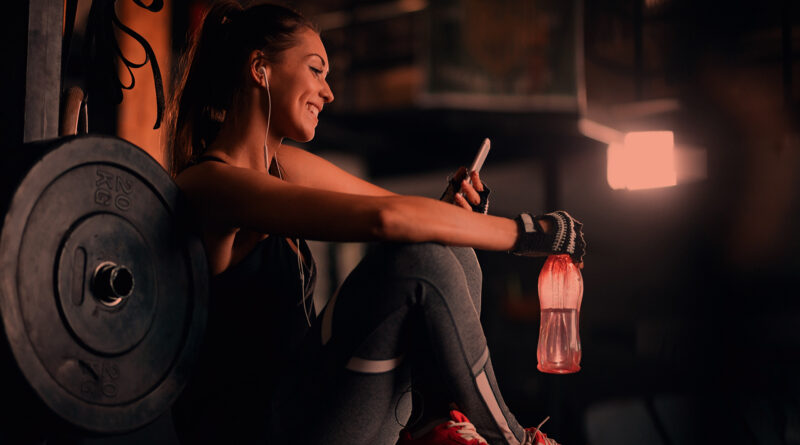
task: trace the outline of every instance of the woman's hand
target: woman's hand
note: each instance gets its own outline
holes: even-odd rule
[[[519,234],[515,244],[510,253],[523,256],[541,256],[545,254],[568,254],[579,267],[583,269],[583,258],[586,248],[586,244],[582,230],[583,224],[564,211],[561,210],[539,216],[528,213],[522,213],[515,218],[519,229]]]
[[[459,206],[467,210],[471,210],[480,213],[486,214],[488,210],[488,196],[490,192],[488,188],[481,181],[478,172],[467,172],[466,167],[461,167],[457,171],[451,178],[447,189],[441,199],[442,200]]]

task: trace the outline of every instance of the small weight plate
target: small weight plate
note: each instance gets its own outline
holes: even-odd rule
[[[177,398],[198,355],[207,309],[208,274],[206,259],[199,240],[186,234],[179,223],[179,190],[159,164],[139,148],[116,138],[90,136],[51,141],[41,157],[29,167],[11,196],[0,237],[0,309],[9,346],[23,375],[47,406],[65,420],[83,429],[103,433],[121,433],[143,426],[162,414]]]

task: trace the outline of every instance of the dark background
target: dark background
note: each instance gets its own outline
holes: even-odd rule
[[[581,323],[583,370],[571,376],[546,375],[536,370],[537,278],[542,262],[491,252],[478,252],[485,272],[483,321],[504,396],[522,424],[532,426],[551,415],[545,431],[563,443],[800,443],[800,386],[797,380],[800,351],[798,276],[800,156],[798,144],[799,8],[798,2],[588,1],[582,2],[462,2],[431,2],[431,8],[404,18],[425,30],[414,39],[397,30],[396,40],[366,39],[378,28],[386,35],[389,25],[365,23],[325,34],[333,65],[342,50],[348,68],[330,76],[334,91],[343,83],[340,109],[335,102],[321,125],[311,149],[341,148],[361,158],[375,179],[396,189],[435,196],[448,169],[468,162],[483,136],[492,137],[493,148],[482,176],[494,189],[492,213],[511,216],[522,210],[541,211],[563,207],[583,222],[588,244]],[[707,178],[653,190],[612,190],[606,181],[606,145],[581,135],[576,122],[584,115],[622,130],[673,129],[676,143],[704,147],[707,155]],[[423,93],[477,92],[475,102],[418,100],[411,106],[359,107],[349,97],[358,74],[385,72],[388,47],[397,52],[396,66],[403,66],[403,44],[423,68]],[[644,117],[615,118],[602,112],[612,105],[661,98],[677,99],[680,109]],[[524,21],[506,19],[506,27],[468,30],[469,11],[481,7],[514,10]],[[454,66],[489,73],[470,85],[436,83],[436,70]],[[494,70],[512,50],[529,55],[534,68]],[[471,32],[485,32],[483,42],[506,42],[494,49],[496,58],[478,59],[480,42],[463,36]],[[506,97],[515,76],[539,79],[514,94],[530,97],[526,103],[509,102]],[[375,57],[357,60],[347,46],[377,46]],[[554,98],[571,94],[580,99],[583,86],[587,103],[570,109]],[[456,5],[462,29],[437,15],[449,16],[444,5]],[[521,50],[512,43],[539,32],[534,44]],[[583,30],[583,56],[575,53],[575,30]],[[456,36],[448,47],[442,34]],[[496,18],[482,10],[485,22]],[[401,29],[401,17],[390,22]]]
[[[438,196],[448,173],[469,162],[483,137],[492,137],[493,148],[481,177],[492,187],[491,213],[510,217],[524,209],[536,213],[563,208],[582,221],[588,244],[580,325],[583,350],[582,371],[566,376],[545,375],[535,368],[538,325],[537,276],[543,260],[520,258],[494,252],[478,252],[484,271],[484,324],[503,396],[524,426],[534,426],[550,415],[544,430],[564,444],[800,443],[800,308],[796,283],[799,276],[800,148],[797,107],[800,102],[800,5],[795,1],[586,0],[582,2],[517,0],[365,1],[327,0],[291,3],[321,24],[332,67],[329,79],[337,100],[323,112],[315,140],[304,146],[398,192]],[[652,190],[611,190],[606,180],[606,145],[580,134],[577,120],[586,116],[618,129],[674,130],[676,143],[702,148],[707,155],[706,178]],[[206,1],[173,3],[172,43],[175,61],[186,39]],[[603,111],[617,104],[667,98],[681,104],[676,110],[647,116],[615,117]],[[323,299],[343,276],[349,263],[338,246],[317,246],[324,253],[328,279],[318,289]],[[164,420],[128,437],[83,439],[83,443],[129,443],[173,440]],[[4,92],[3,138],[20,139],[19,89]],[[11,59],[22,60],[12,40],[23,24],[6,19],[3,42]],[[116,127],[112,111],[93,118],[92,131],[113,134]],[[66,79],[77,79],[80,54],[76,49],[64,70]],[[4,67],[5,83],[19,82],[20,63]]]

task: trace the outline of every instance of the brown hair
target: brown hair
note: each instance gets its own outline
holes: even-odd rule
[[[269,62],[278,62],[283,52],[296,44],[298,31],[307,28],[317,31],[316,27],[299,13],[286,7],[272,4],[260,4],[244,9],[238,3],[231,1],[222,1],[211,7],[204,18],[202,27],[192,38],[190,44],[181,61],[181,69],[170,106],[167,154],[168,168],[173,177],[201,156],[216,137],[239,88],[243,69],[251,52],[255,50],[262,50]]]

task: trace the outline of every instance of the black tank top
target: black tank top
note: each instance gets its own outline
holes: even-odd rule
[[[244,352],[263,353],[270,351],[278,358],[293,352],[307,332],[310,324],[314,321],[313,293],[316,277],[316,267],[308,245],[301,239],[299,248],[307,263],[302,265],[304,282],[302,286],[298,258],[285,237],[270,236],[257,244],[250,253],[237,264],[211,279],[208,333],[208,341],[212,344],[222,340],[221,349],[246,347]]]
[[[316,277],[316,267],[308,245],[301,240],[298,247],[305,261],[301,276],[297,255],[284,237],[270,236],[260,242],[239,262],[210,280],[209,313],[206,333],[199,362],[187,387],[173,411],[179,434],[187,443],[246,443],[258,440],[264,432],[271,400],[275,393],[279,373],[292,361],[316,316],[313,304],[313,293]]]

